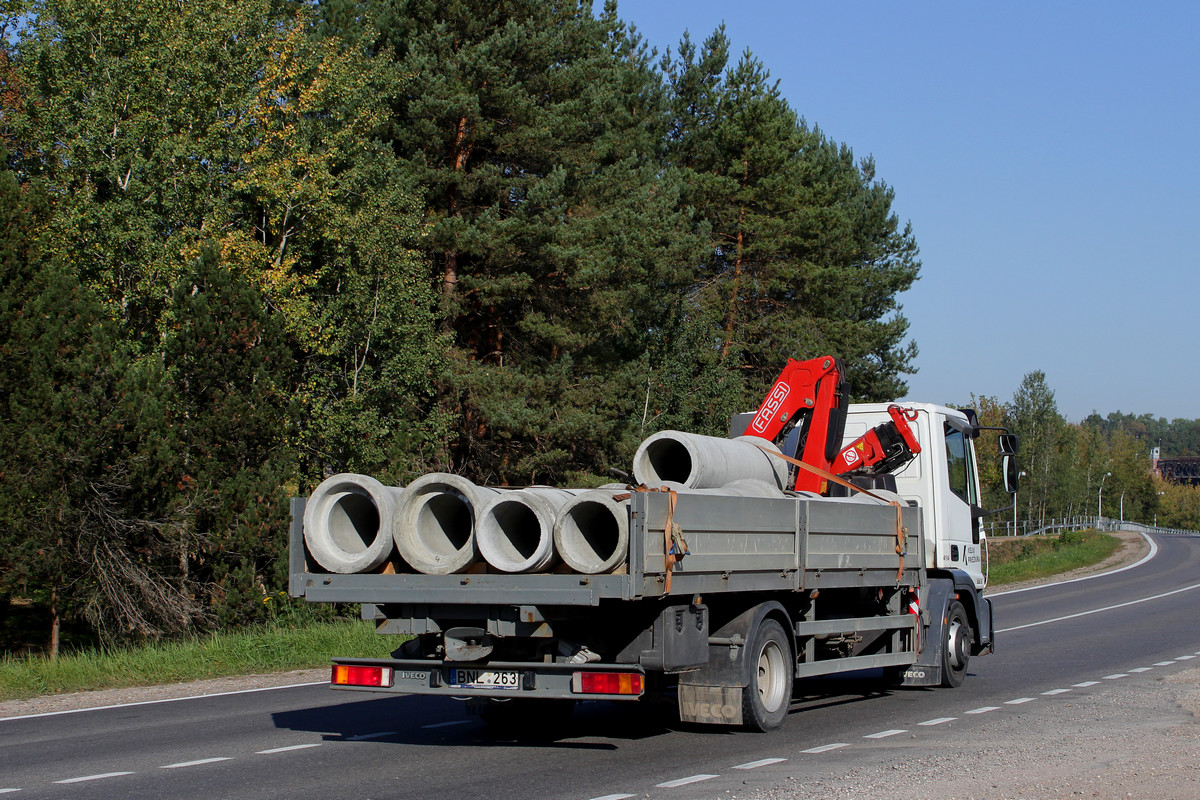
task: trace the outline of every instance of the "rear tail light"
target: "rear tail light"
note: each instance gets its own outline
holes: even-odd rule
[[[392,668],[383,666],[369,666],[341,665],[332,666],[331,685],[338,686],[390,687],[392,683]]]
[[[640,696],[644,690],[644,677],[639,673],[617,672],[577,672],[572,674],[572,689],[574,693]]]

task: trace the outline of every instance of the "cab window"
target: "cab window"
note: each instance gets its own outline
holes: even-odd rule
[[[976,502],[973,473],[971,468],[970,443],[962,431],[947,425],[945,429],[945,438],[949,487],[952,492],[966,503],[972,504]]]

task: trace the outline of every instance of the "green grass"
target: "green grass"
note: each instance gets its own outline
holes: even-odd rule
[[[1121,546],[1120,539],[1097,531],[1069,532],[1054,536],[1019,537],[1011,539],[989,539],[989,586],[996,586],[1055,575],[1101,562]]]
[[[325,667],[332,656],[385,657],[402,642],[400,637],[375,635],[373,624],[359,621],[315,622],[298,627],[266,627],[251,631],[213,634],[185,642],[155,644],[108,652],[88,651],[63,655],[54,662],[42,656],[7,657],[0,661],[0,701],[63,693],[169,683],[248,674]]]

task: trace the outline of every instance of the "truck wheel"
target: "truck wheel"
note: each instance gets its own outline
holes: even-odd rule
[[[947,608],[942,657],[942,687],[960,687],[965,679],[969,661],[973,636],[968,617],[962,604],[954,599]]]
[[[780,727],[788,712],[792,694],[794,669],[789,638],[780,623],[771,618],[761,622],[752,638],[752,643],[746,654],[746,667],[749,673],[746,688],[743,694],[743,720],[745,726],[763,732]]]

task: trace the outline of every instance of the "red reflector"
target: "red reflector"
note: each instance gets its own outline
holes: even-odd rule
[[[643,676],[638,673],[594,672],[580,672],[573,675],[574,692],[589,694],[632,695],[641,695],[643,691]]]
[[[331,684],[335,685],[377,687],[385,687],[390,685],[391,677],[391,668],[379,666],[334,665],[332,669]]]

